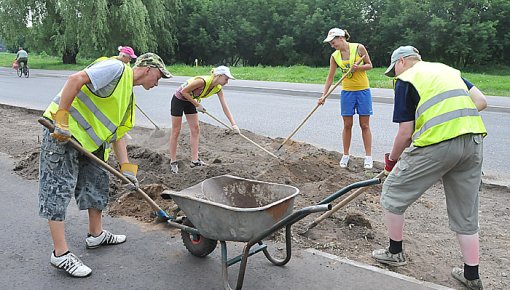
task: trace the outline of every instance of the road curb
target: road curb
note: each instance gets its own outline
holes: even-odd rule
[[[430,282],[419,280],[415,278],[394,272],[358,262],[327,253],[311,248],[309,248],[304,250],[304,251],[312,254],[321,256],[325,258],[333,260],[356,267],[371,271],[380,273],[398,279],[413,283],[418,285],[423,286],[429,289],[444,290],[456,290],[453,288],[447,287]]]

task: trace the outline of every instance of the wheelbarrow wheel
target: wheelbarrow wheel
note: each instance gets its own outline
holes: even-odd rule
[[[193,255],[199,257],[204,257],[212,253],[215,249],[217,244],[217,240],[208,239],[200,235],[193,235],[189,233],[184,230],[181,230],[181,235],[184,245],[189,252]],[[185,218],[183,222],[183,225],[194,227],[194,226],[189,219]]]

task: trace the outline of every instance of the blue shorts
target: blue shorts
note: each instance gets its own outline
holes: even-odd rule
[[[357,113],[361,116],[366,116],[373,115],[372,104],[372,98],[370,89],[364,89],[366,90],[354,91],[347,91],[343,90],[341,91],[340,100],[341,116],[352,116]]]
[[[68,144],[63,145],[57,142],[50,134],[48,130],[44,127],[43,139],[41,147],[39,170],[39,215],[46,219],[54,221],[64,221],[67,207],[74,196],[79,209],[84,210],[90,208],[94,208],[101,211],[105,209],[108,203],[109,185],[109,177],[107,172]]]

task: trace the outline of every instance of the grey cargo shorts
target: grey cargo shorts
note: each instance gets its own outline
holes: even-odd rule
[[[50,134],[49,130],[44,128],[41,148],[39,170],[39,215],[43,218],[54,221],[61,221],[65,220],[66,210],[73,195],[80,210],[84,210],[90,208],[94,208],[101,211],[105,209],[108,203],[109,177],[106,171],[98,166],[91,160],[73,148],[68,144],[63,145],[58,143]]]
[[[400,215],[428,189],[434,185],[437,181],[442,180],[444,188],[450,229],[459,234],[471,235],[477,233],[479,229],[479,190],[483,158],[483,136],[479,134],[467,134],[437,144],[424,147],[413,147],[407,148],[393,170],[386,179],[383,185],[381,200],[381,205],[390,212]]]

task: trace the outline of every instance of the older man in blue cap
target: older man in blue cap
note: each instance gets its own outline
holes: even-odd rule
[[[484,289],[479,274],[479,219],[478,214],[483,148],[483,139],[487,132],[479,112],[486,108],[486,98],[475,86],[461,76],[459,71],[443,64],[422,61],[418,50],[411,46],[401,46],[392,53],[390,65],[385,73],[388,77],[396,77],[393,122],[400,124],[391,152],[385,154],[385,171],[389,174],[383,186],[381,198],[381,204],[385,211],[385,220],[390,239],[388,248],[373,251],[372,257],[380,263],[396,266],[401,266],[407,263],[403,248],[404,211],[429,188],[441,180],[444,186],[450,229],[456,233],[463,256],[464,264],[463,268],[454,267],[451,275],[470,289]]]

